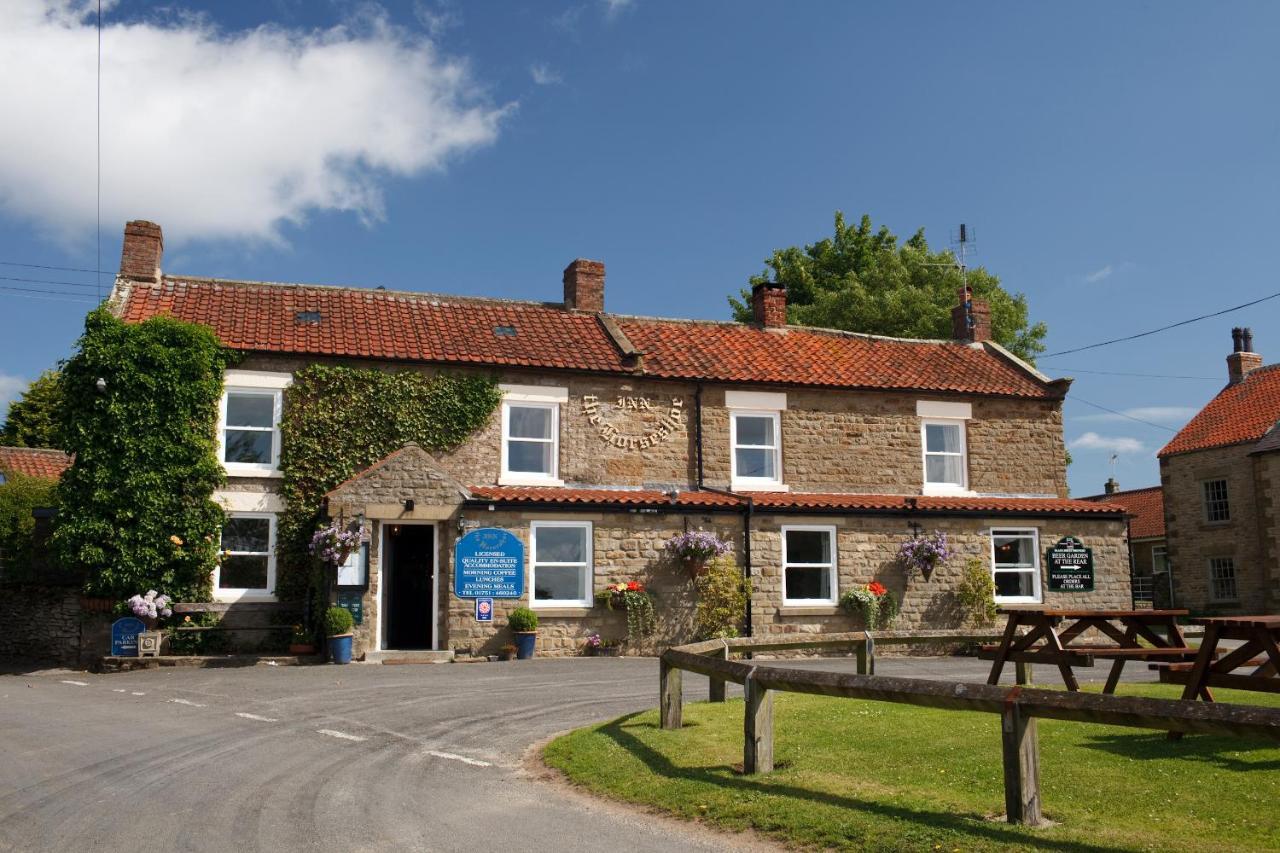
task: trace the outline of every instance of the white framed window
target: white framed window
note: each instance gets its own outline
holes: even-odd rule
[[[502,462],[501,483],[515,485],[558,484],[558,465],[559,405],[555,403],[504,401],[502,408]]]
[[[782,527],[783,604],[800,606],[835,604],[837,599],[836,527],[824,525],[794,525]]]
[[[218,434],[220,459],[227,473],[234,476],[280,476],[278,467],[281,444],[279,427],[282,411],[283,391],[291,382],[291,374],[258,371],[230,370],[224,373],[225,390],[220,406]]]
[[[990,531],[992,555],[992,567],[995,590],[996,603],[1041,603],[1041,587],[1038,536],[1038,530],[1034,528],[994,528]]]
[[[731,469],[731,489],[768,491],[773,490],[782,490],[781,419],[779,411],[730,411]]]
[[[1210,523],[1222,523],[1230,520],[1230,510],[1227,479],[1204,480],[1202,484],[1205,520]]]
[[[592,523],[573,521],[535,521],[530,523],[529,568],[530,606],[534,608],[565,607],[593,607],[594,582],[592,536]]]
[[[930,418],[921,420],[921,442],[922,446],[925,493],[951,493],[968,491],[965,420]]]
[[[271,513],[229,512],[226,517],[222,531],[220,544],[221,558],[213,573],[214,599],[221,601],[231,601],[243,599],[273,599],[276,580],[276,515]]]
[[[1239,597],[1234,561],[1232,557],[1217,557],[1209,559],[1210,598],[1216,602],[1233,602],[1238,601]]]
[[[1167,550],[1166,546],[1153,546],[1151,551],[1152,565],[1152,574],[1158,574],[1168,571],[1168,565]]]

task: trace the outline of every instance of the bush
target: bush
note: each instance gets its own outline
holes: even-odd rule
[[[750,593],[750,580],[744,577],[732,555],[723,555],[714,558],[707,565],[704,573],[695,579],[698,592],[695,616],[695,635],[698,640],[739,636],[745,615],[746,603]]]
[[[35,580],[34,558],[36,554],[34,509],[55,506],[55,483],[45,479],[20,475],[11,475],[8,480],[0,485],[0,562],[4,562],[4,578],[11,580]]]
[[[324,616],[324,623],[327,636],[331,637],[350,633],[353,627],[354,621],[350,612],[343,607],[333,606],[327,609]]]
[[[538,625],[538,617],[535,612],[526,607],[517,607],[510,614],[508,618],[508,625],[513,632],[531,632],[536,630]]]
[[[994,581],[991,573],[979,557],[970,557],[966,562],[956,593],[962,613],[966,621],[977,627],[986,627],[994,624],[997,616],[997,607],[994,599],[995,591]]]

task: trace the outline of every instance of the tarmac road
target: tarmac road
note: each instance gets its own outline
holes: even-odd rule
[[[762,849],[752,838],[716,835],[694,825],[629,812],[531,777],[521,766],[527,747],[558,732],[656,705],[657,665],[653,658],[590,658],[470,665],[257,667],[230,669],[169,669],[102,675],[57,670],[0,676],[0,850],[63,851],[526,850],[589,851]],[[982,681],[987,665],[957,658],[882,659],[879,673]],[[706,697],[706,680],[686,675],[686,696],[692,700]]]

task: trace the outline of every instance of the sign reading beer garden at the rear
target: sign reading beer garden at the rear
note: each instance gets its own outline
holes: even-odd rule
[[[1065,592],[1094,591],[1094,570],[1092,550],[1084,546],[1078,538],[1069,536],[1063,538],[1047,550],[1048,580],[1049,590]]]
[[[493,528],[482,528],[468,533],[459,540],[455,549],[455,596],[462,598],[522,598],[524,589],[524,544],[508,530]]]

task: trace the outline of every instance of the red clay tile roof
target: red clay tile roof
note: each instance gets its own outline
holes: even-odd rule
[[[1084,497],[1079,500],[1115,505],[1121,507],[1132,516],[1130,523],[1130,535],[1131,539],[1156,538],[1163,538],[1165,534],[1164,505],[1163,492],[1160,486]]]
[[[59,479],[64,470],[70,466],[72,459],[61,450],[36,448],[0,447],[0,472],[12,475],[22,475],[53,480]]]
[[[1227,386],[1179,431],[1175,436],[1157,455],[1163,457],[1181,453],[1260,440],[1280,419],[1280,365],[1271,365],[1253,370],[1240,382]]]
[[[914,496],[890,495],[769,493],[749,493],[757,510],[803,511],[808,510],[883,512],[903,512],[911,509],[936,514],[955,512],[1009,513],[1022,515],[1055,514],[1116,516],[1124,511],[1119,507],[1079,500],[1032,498]],[[503,487],[477,486],[469,488],[475,500],[507,504],[579,504],[584,506],[687,507],[740,507],[745,502],[727,495],[703,491],[680,491],[673,503],[666,493],[654,490],[623,490],[558,487]]]
[[[557,304],[509,302],[363,289],[235,282],[166,276],[160,284],[127,283],[115,297],[117,311],[128,323],[163,314],[211,326],[226,345],[239,350],[479,365],[512,366],[635,375],[595,314],[566,311]],[[916,390],[1059,399],[1064,391],[1016,365],[992,347],[888,339],[807,329],[766,330],[743,324],[646,319],[609,315],[643,354],[643,375],[660,378],[827,387]],[[298,322],[298,312],[319,312],[319,322]],[[500,334],[499,327],[512,327],[515,334]]]

